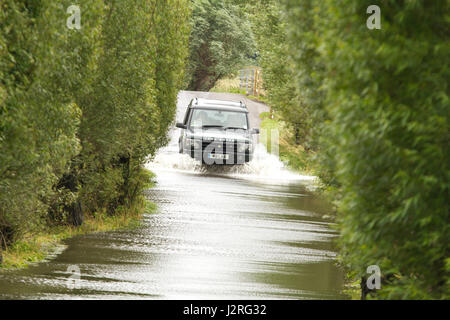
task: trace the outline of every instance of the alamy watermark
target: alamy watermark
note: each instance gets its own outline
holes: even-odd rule
[[[214,132],[207,136],[204,134],[209,131],[203,125],[203,121],[197,121],[193,127],[192,135],[181,138],[180,153],[186,153],[191,155],[195,159],[203,162],[208,165],[218,164],[220,165],[225,164],[229,165],[242,164],[252,160],[259,160],[266,157],[269,154],[278,158],[279,156],[279,133],[278,129],[253,129],[249,131],[247,128],[230,128],[233,130],[225,130],[225,133],[217,136]],[[266,152],[261,152],[261,148],[265,148]],[[257,134],[260,134],[260,139],[257,138]]]
[[[367,7],[366,13],[371,15],[367,18],[366,25],[369,30],[377,29],[381,29],[381,10],[379,6],[375,5],[371,5]]]
[[[80,30],[81,28],[81,11],[79,6],[77,5],[71,5],[67,8],[66,13],[71,15],[67,18],[66,23],[67,28],[71,29],[71,30],[75,29]]]
[[[371,275],[367,278],[366,283],[366,285],[369,290],[380,289],[381,289],[381,271],[379,266],[377,265],[371,265],[367,267],[366,273]]]

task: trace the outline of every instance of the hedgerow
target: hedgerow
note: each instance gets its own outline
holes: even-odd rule
[[[189,0],[150,1],[86,0],[77,1],[81,15],[81,29],[67,28],[66,21],[70,14],[65,13],[72,1],[50,1],[5,0],[1,2],[0,15],[0,241],[4,249],[26,233],[33,232],[54,224],[81,224],[84,216],[101,210],[113,215],[141,202],[141,191],[148,183],[149,177],[142,168],[145,159],[167,142],[167,131],[175,112],[177,92],[182,82],[189,34]]]

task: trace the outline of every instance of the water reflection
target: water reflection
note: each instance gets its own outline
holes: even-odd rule
[[[346,298],[341,294],[343,274],[334,264],[335,254],[332,243],[336,235],[322,215],[330,212],[328,205],[313,195],[299,182],[270,184],[244,179],[163,171],[158,172],[158,186],[147,193],[150,199],[158,203],[159,209],[157,213],[145,217],[143,226],[135,230],[96,234],[76,237],[66,242],[67,249],[51,261],[34,266],[26,270],[0,273],[0,298],[67,299],[111,298],[206,299],[287,299],[337,299]],[[67,286],[67,267],[76,264],[81,270],[80,289],[70,290]]]

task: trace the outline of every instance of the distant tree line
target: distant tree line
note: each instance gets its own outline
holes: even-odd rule
[[[81,15],[81,29],[71,29],[66,26],[67,9],[74,1],[32,0],[2,0],[0,4],[0,242],[3,249],[28,232],[39,230],[50,225],[81,225],[84,216],[102,211],[110,215],[139,208],[142,204],[141,193],[149,178],[142,166],[146,158],[167,142],[167,131],[175,113],[177,93],[182,84],[188,50],[189,24],[189,0],[148,1],[92,0],[77,0]]]
[[[190,21],[191,29],[191,33],[189,43],[189,57],[188,61],[185,81],[185,85],[188,90],[207,91],[214,87],[216,81],[230,75],[243,65],[251,63],[252,58],[255,54],[255,43],[251,27],[251,23],[247,16],[246,12],[242,10],[231,0],[192,0],[192,13]]]
[[[270,103],[283,119],[293,127],[298,135],[298,143],[305,144],[316,151],[322,180],[335,190],[342,262],[356,275],[364,279],[368,265],[379,265],[382,275],[381,290],[372,291],[370,296],[385,298],[446,299],[450,297],[450,273],[449,154],[450,148],[448,80],[450,76],[449,1],[379,1],[359,0],[355,1],[327,0],[321,1],[299,0],[262,0],[242,2],[241,6],[251,13]],[[381,9],[381,29],[370,30],[366,25],[368,7],[376,3]]]

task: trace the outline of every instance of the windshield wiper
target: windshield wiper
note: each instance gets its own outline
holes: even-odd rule
[[[223,128],[223,126],[221,125],[203,125],[202,128]]]
[[[223,129],[239,129],[246,130],[246,128],[240,127],[226,127]]]

